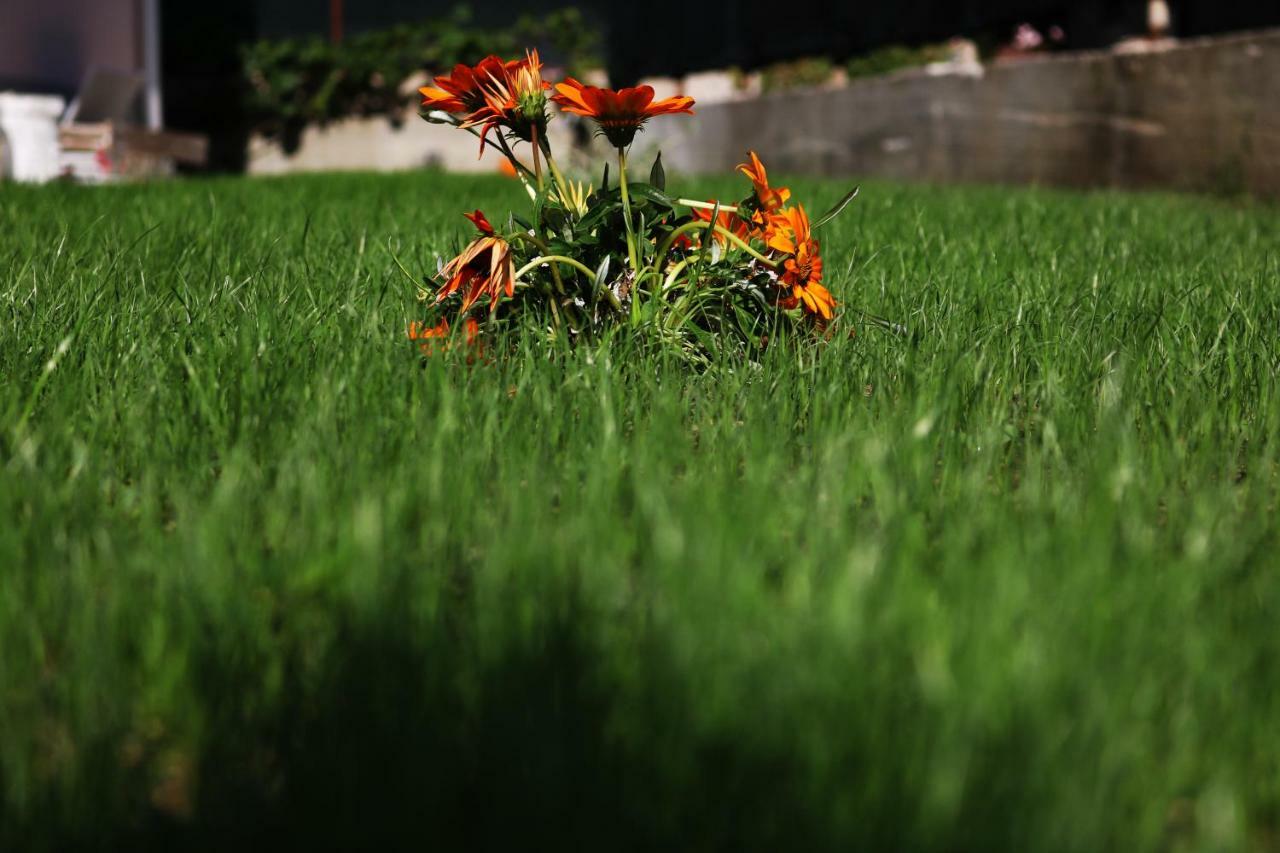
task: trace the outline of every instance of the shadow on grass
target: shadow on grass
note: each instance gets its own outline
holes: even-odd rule
[[[341,642],[342,658],[307,707],[295,707],[246,742],[243,731],[230,720],[202,761],[199,814],[190,823],[157,820],[137,839],[226,849],[226,845],[291,843],[357,849],[395,849],[433,844],[449,848],[578,847],[647,849],[672,845],[719,846],[746,839],[783,841],[778,830],[789,824],[788,837],[797,838],[796,815],[782,792],[789,769],[786,760],[745,754],[729,744],[703,746],[699,755],[689,757],[678,711],[690,697],[670,696],[655,704],[666,719],[653,719],[651,707],[644,712],[652,741],[640,747],[615,733],[637,709],[623,707],[577,621],[570,616],[546,628],[538,648],[512,651],[476,675],[459,666],[458,640],[415,646],[388,630],[351,631]],[[212,681],[211,703],[224,692]]]
[[[535,632],[539,642],[508,649],[483,666],[466,631],[445,623],[417,635],[389,613],[375,623],[345,618],[338,628],[331,658],[305,678],[297,660],[285,672],[285,701],[258,707],[244,700],[243,686],[261,680],[251,655],[228,654],[226,644],[212,641],[202,649],[195,703],[206,715],[200,755],[185,790],[170,791],[120,769],[118,745],[103,746],[89,768],[75,821],[37,819],[16,849],[366,849],[809,849],[847,849],[849,844],[900,847],[929,837],[919,831],[919,780],[891,765],[851,718],[848,743],[833,742],[835,791],[822,786],[795,750],[796,731],[752,731],[752,708],[745,708],[732,732],[694,723],[698,690],[657,654],[638,663],[639,678],[624,690],[595,640],[591,616],[571,606]],[[1020,795],[994,777],[971,788],[978,798],[965,804],[975,832],[1004,847],[1002,811]],[[1004,748],[986,768],[1007,781],[1025,778],[1025,751]],[[943,847],[976,841],[969,837],[938,839]],[[69,811],[64,801],[46,815]]]

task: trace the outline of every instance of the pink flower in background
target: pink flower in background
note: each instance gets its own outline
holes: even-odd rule
[[[1030,23],[1021,23],[1015,31],[1013,45],[1016,50],[1030,52],[1042,47],[1044,41],[1043,36]]]

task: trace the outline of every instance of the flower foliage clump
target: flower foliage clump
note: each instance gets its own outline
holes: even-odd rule
[[[433,307],[455,315],[454,329],[467,328],[467,343],[478,346],[483,336],[476,315],[492,323],[523,317],[563,339],[575,340],[616,328],[629,328],[696,361],[706,361],[725,350],[753,351],[782,331],[822,332],[835,317],[839,303],[827,287],[817,230],[841,211],[856,194],[856,188],[825,215],[812,222],[802,204],[792,202],[790,189],[771,185],[765,166],[753,151],[739,169],[752,185],[749,195],[730,203],[668,195],[660,154],[643,182],[630,178],[627,153],[637,133],[654,117],[693,113],[694,100],[683,96],[657,100],[649,85],[616,90],[587,85],[571,77],[554,85],[543,79],[539,53],[532,51],[514,62],[491,55],[474,66],[460,65],[421,89],[426,120],[454,125],[501,153],[527,189],[533,208],[524,216],[512,212],[498,228],[479,210],[467,214],[477,233],[467,246],[438,270]],[[546,133],[553,107],[593,122],[617,154],[616,183],[611,183],[608,163],[598,184],[577,183],[561,173]],[[411,332],[426,352],[435,352],[450,323],[415,324]]]

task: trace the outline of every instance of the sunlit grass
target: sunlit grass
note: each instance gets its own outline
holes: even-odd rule
[[[0,759],[0,847],[232,845],[273,840],[354,847],[541,844],[596,848],[1274,849],[1280,828],[1280,398],[1280,212],[1179,197],[872,186],[820,237],[836,298],[907,326],[901,337],[850,321],[825,346],[769,348],[759,366],[727,364],[701,374],[622,345],[550,353],[533,334],[509,335],[510,355],[485,364],[417,358],[403,331],[423,310],[398,266],[430,272],[467,232],[459,212],[481,206],[496,220],[523,200],[512,184],[427,174],[204,181],[132,188],[0,190]],[[795,191],[823,210],[848,187],[795,180]],[[706,195],[741,184],[724,180],[696,188]]]

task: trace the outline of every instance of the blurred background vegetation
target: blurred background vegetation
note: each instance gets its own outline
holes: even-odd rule
[[[524,14],[501,28],[479,25],[467,7],[459,7],[447,16],[360,32],[339,42],[313,35],[257,40],[241,48],[248,120],[255,131],[269,135],[284,134],[287,144],[307,124],[320,124],[350,116],[386,115],[395,122],[415,113],[422,97],[416,91],[432,74],[445,73],[457,63],[473,64],[488,55],[519,56],[527,46],[540,46],[562,68],[579,75],[603,64],[600,34],[576,8],[557,9],[542,15]]]

